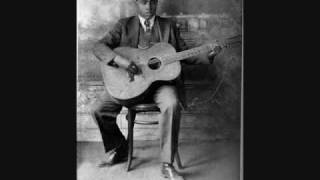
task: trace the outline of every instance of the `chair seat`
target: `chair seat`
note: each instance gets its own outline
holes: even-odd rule
[[[156,111],[160,111],[159,107],[154,103],[151,103],[147,104],[138,104],[130,107],[129,109],[130,109],[138,113],[141,112],[149,112]]]
[[[146,112],[160,112],[160,110],[158,106],[154,103],[149,103],[147,104],[139,104],[132,106],[128,108],[130,112],[131,111],[134,111],[135,113]],[[135,120],[134,123],[139,124],[150,125],[154,124],[158,124],[159,122],[156,120],[146,120],[148,121],[142,120]],[[128,121],[128,118],[127,119]]]

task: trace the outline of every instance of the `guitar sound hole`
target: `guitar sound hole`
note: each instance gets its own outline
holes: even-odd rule
[[[161,61],[159,59],[155,58],[151,58],[148,63],[149,68],[153,70],[159,69],[161,65]]]

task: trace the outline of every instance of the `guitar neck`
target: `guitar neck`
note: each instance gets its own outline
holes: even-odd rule
[[[215,45],[213,44],[207,44],[198,47],[183,51],[167,56],[166,57],[168,60],[165,62],[168,64],[173,62],[182,60],[187,59],[187,58],[196,56],[203,53],[209,52],[213,49]]]
[[[178,52],[174,54],[165,56],[166,60],[167,58],[166,64],[173,63],[173,62],[182,60],[187,59],[187,58],[196,56],[203,53],[207,53],[213,50],[217,46],[221,46],[219,47],[226,48],[231,46],[234,44],[236,44],[241,43],[242,39],[242,35],[238,35],[219,42],[219,45],[216,41],[216,43],[210,43],[194,48],[180,52]]]

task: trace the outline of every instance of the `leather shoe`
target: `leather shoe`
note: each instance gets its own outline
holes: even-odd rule
[[[106,160],[105,160],[99,164],[99,167],[110,166],[123,162],[127,161],[128,157],[128,148],[126,143],[123,143],[119,148],[115,148],[107,152],[107,156]]]
[[[178,173],[172,165],[172,164],[167,163],[163,163],[161,171],[164,178],[168,178],[170,180],[184,180],[184,178],[180,175]]]

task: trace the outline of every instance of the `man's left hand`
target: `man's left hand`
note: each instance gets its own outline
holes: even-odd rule
[[[208,57],[210,64],[212,64],[215,58],[215,56],[221,52],[222,48],[221,46],[216,46],[213,50],[208,53]]]

